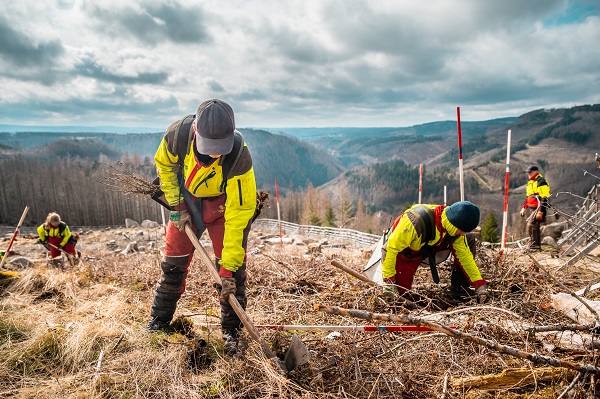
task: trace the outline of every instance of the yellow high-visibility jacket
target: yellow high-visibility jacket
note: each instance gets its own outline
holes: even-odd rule
[[[183,160],[183,176],[186,189],[194,196],[200,198],[208,198],[226,194],[224,216],[225,220],[222,258],[219,264],[229,271],[235,272],[244,262],[245,252],[243,246],[243,239],[244,231],[248,226],[256,208],[256,183],[250,153],[245,143],[239,159],[233,170],[229,171],[229,177],[223,189],[223,183],[222,156],[207,166],[198,160],[195,154],[195,138],[193,138],[188,152]],[[178,155],[170,151],[166,135],[162,140],[155,155],[155,162],[161,182],[161,188],[169,205],[176,208],[184,202],[180,189],[177,176],[179,170]]]
[[[41,241],[46,241],[47,237],[63,237],[59,245],[62,247],[67,244],[72,235],[69,228],[66,223],[61,221],[56,228],[50,225],[46,226],[45,222],[37,228],[37,232],[39,237]]]
[[[384,279],[392,277],[396,274],[396,258],[399,253],[407,249],[420,252],[422,248],[427,245],[434,247],[441,244],[448,235],[452,236],[456,236],[457,228],[451,224],[447,218],[446,213],[447,208],[444,208],[440,216],[441,220],[436,220],[435,238],[422,244],[421,238],[425,232],[418,230],[410,219],[407,211],[402,215],[395,228],[391,233],[388,239],[386,249],[387,253],[382,264],[382,273]],[[465,236],[459,236],[449,244],[454,255],[467,275],[472,286],[477,287],[486,283],[483,279],[470,250]],[[440,205],[425,205],[433,210]],[[411,209],[422,205],[417,203],[410,208]]]
[[[551,195],[549,182],[539,173],[534,176],[528,180],[526,191],[526,195],[527,197],[523,205],[523,208],[532,207],[536,209],[539,205],[544,212],[547,204],[547,198]],[[538,196],[541,201],[542,202],[538,201]]]

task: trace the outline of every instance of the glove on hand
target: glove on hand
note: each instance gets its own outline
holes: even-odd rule
[[[398,295],[398,288],[394,277],[390,278],[383,279],[385,284],[383,290],[384,297],[385,296],[390,297],[392,298]]]
[[[524,217],[525,216],[526,210],[525,208],[521,208],[520,215],[522,217]]]
[[[176,227],[180,232],[185,233],[185,224],[191,224],[191,217],[190,213],[186,210],[180,211],[170,211],[170,220]]]
[[[477,301],[480,305],[481,304],[486,302],[489,295],[489,291],[488,290],[487,285],[480,285],[476,290]]]
[[[220,303],[224,305],[228,304],[229,295],[235,295],[237,287],[235,278],[233,276],[232,272],[228,270],[221,266],[219,270],[219,275],[221,278],[221,284]]]

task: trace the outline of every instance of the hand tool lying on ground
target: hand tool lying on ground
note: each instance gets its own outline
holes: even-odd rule
[[[378,331],[383,332],[428,332],[435,331],[428,327],[411,325],[356,325],[352,326],[336,325],[254,325],[255,328],[260,329],[264,329],[280,331],[291,331],[295,330],[302,331],[339,331],[362,332],[374,332]],[[218,329],[222,326],[219,324],[202,324],[201,327],[211,329]],[[451,328],[457,328],[454,326],[448,326]]]
[[[286,373],[292,371],[297,367],[307,363],[311,356],[303,342],[295,334],[292,338],[291,343],[283,363],[278,359],[271,349],[260,335],[257,329],[248,317],[245,311],[239,303],[235,295],[229,295],[228,301],[241,321],[248,331],[251,337],[259,343],[266,357],[274,362],[275,365],[282,371]],[[185,228],[185,232],[197,251],[201,259],[201,262],[212,276],[215,283],[221,285],[221,279],[210,257],[200,242],[190,225],[186,223]]]
[[[342,264],[338,261],[336,260],[332,260],[331,264],[336,267],[364,282],[368,283],[372,286],[380,286],[376,282],[370,279],[365,275],[350,268]]]

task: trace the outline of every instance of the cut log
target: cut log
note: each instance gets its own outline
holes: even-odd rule
[[[533,369],[529,368],[505,369],[499,374],[492,374],[480,376],[457,378],[452,377],[450,383],[453,389],[468,389],[475,388],[485,390],[499,390],[515,388],[519,388],[536,383],[562,379],[569,379],[576,375],[574,371],[561,368],[548,367],[538,368]]]
[[[569,294],[565,293],[560,293],[551,296],[552,302],[555,309],[559,310],[575,322],[582,324],[587,324],[596,323],[596,316],[580,302],[580,301]],[[600,312],[600,301],[594,301],[581,298],[597,312]]]

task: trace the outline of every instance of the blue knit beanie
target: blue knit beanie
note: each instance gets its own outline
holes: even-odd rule
[[[446,209],[446,215],[450,223],[458,229],[464,232],[470,232],[478,226],[480,218],[480,210],[476,205],[468,201],[461,201],[453,204]]]

